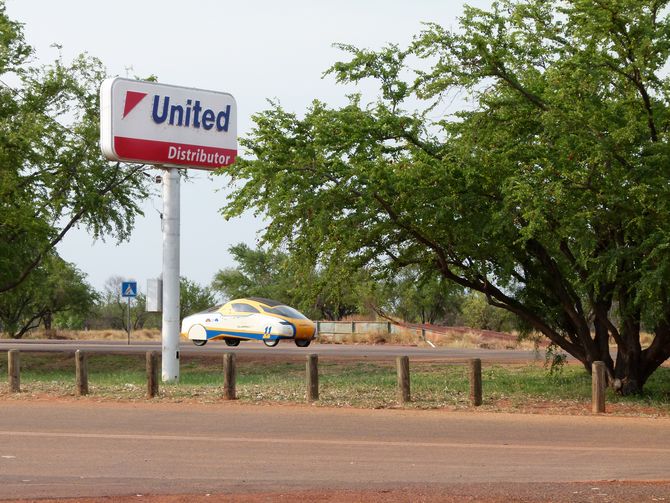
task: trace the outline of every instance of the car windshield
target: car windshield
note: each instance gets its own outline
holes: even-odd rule
[[[273,307],[273,308],[262,306],[265,312],[286,317],[298,319],[308,319],[303,314],[296,310],[288,306],[284,305]]]
[[[260,311],[254,307],[248,304],[240,303],[233,303],[231,306],[233,311],[235,312],[248,313],[259,313]]]

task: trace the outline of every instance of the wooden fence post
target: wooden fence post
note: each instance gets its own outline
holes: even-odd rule
[[[408,356],[400,356],[396,358],[397,374],[397,400],[401,405],[411,401],[410,393],[410,384],[409,361]]]
[[[75,353],[76,381],[75,396],[82,396],[87,395],[89,391],[88,384],[87,356],[82,350],[77,350]]]
[[[8,376],[10,391],[14,393],[20,393],[20,352],[17,350],[8,350]]]
[[[596,414],[605,413],[605,398],[606,376],[606,372],[605,363],[601,361],[592,362],[592,413]]]
[[[158,373],[158,353],[154,351],[146,352],[146,366],[147,388],[147,398],[151,399],[158,395],[159,388]]]
[[[471,359],[469,362],[470,397],[470,402],[472,406],[478,406],[482,405],[482,382],[481,359]]]
[[[224,354],[223,361],[224,383],[224,399],[229,400],[236,400],[236,362],[235,353],[229,352]]]
[[[311,354],[307,356],[306,369],[307,400],[308,401],[317,401],[319,398],[319,390],[318,367],[318,354]]]

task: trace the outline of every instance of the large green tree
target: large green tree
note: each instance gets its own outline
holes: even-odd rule
[[[1,330],[13,338],[20,339],[29,331],[42,325],[47,329],[51,329],[52,319],[60,315],[83,319],[91,312],[97,299],[97,295],[92,286],[87,283],[84,275],[71,264],[63,260],[55,254],[51,252],[20,286],[0,295],[0,320]]]
[[[229,300],[242,297],[262,297],[274,299],[300,309],[309,317],[322,319],[337,320],[359,311],[364,301],[362,294],[367,286],[368,274],[362,270],[342,270],[336,262],[329,267],[317,268],[285,253],[261,248],[252,249],[245,244],[241,243],[228,248],[238,266],[221,270],[216,274],[212,284],[213,289]]]
[[[344,46],[352,57],[329,70],[341,82],[377,79],[381,95],[378,101],[365,107],[357,97],[340,110],[315,102],[302,117],[285,111],[277,104],[255,116],[255,128],[243,142],[252,157],[239,162],[232,174],[238,188],[223,213],[230,217],[252,207],[271,218],[264,238],[314,262],[358,262],[386,269],[412,266],[434,272],[462,286],[483,293],[492,305],[508,310],[591,369],[592,361],[605,361],[612,386],[624,393],[638,392],[656,368],[670,356],[670,154],[668,147],[670,83],[664,72],[670,50],[670,26],[666,0],[506,1],[494,2],[488,11],[466,7],[455,30],[429,24],[408,49],[391,46],[375,52]],[[453,115],[444,114],[457,95],[468,99],[466,105]],[[643,323],[655,335],[649,347],[641,347],[640,330]],[[610,339],[616,343],[616,357],[610,356]]]
[[[184,277],[180,277],[180,320],[189,315],[195,313],[202,311],[215,305],[216,301],[215,296],[211,288],[207,286],[202,286],[195,282]]]
[[[464,292],[461,287],[447,281],[440,275],[434,273],[429,276],[423,275],[418,267],[408,267],[396,276],[388,280],[383,284],[384,296],[378,300],[381,301],[378,311],[386,312],[399,317],[408,322],[426,324],[434,324],[439,323],[453,326],[460,318],[461,305],[464,301]]]
[[[279,252],[270,252],[261,248],[253,249],[243,243],[230,246],[228,250],[238,266],[223,269],[217,272],[212,283],[212,288],[228,300],[245,297],[262,297],[274,299],[281,302],[290,303],[292,299],[290,291],[291,287],[288,280],[288,275],[283,273],[284,266],[287,257]]]
[[[138,204],[146,195],[146,177],[142,176],[142,166],[112,165],[101,156],[99,145],[99,110],[98,89],[106,71],[98,60],[82,55],[69,64],[59,59],[45,66],[37,66],[32,48],[24,41],[22,26],[6,17],[4,2],[0,0],[0,294],[20,286],[74,226],[84,226],[94,239],[112,235],[121,240],[129,235],[136,215],[141,214]]]

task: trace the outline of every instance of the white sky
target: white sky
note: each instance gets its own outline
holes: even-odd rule
[[[266,98],[277,98],[287,110],[301,113],[315,97],[333,106],[343,105],[354,88],[335,85],[333,77],[321,78],[323,73],[331,64],[347,56],[331,46],[337,42],[374,49],[389,43],[407,44],[421,29],[421,22],[430,21],[454,28],[464,2],[460,0],[249,0],[234,2],[223,0],[6,0],[8,17],[24,23],[27,42],[37,49],[37,59],[46,63],[58,56],[53,43],[61,44],[65,60],[84,52],[101,59],[112,76],[156,76],[164,83],[230,92],[237,100],[239,135],[244,136],[251,127],[250,115],[266,108]],[[192,171],[192,181],[181,183],[181,275],[204,285],[209,284],[219,269],[235,265],[227,251],[230,245],[241,242],[254,246],[264,222],[250,215],[226,223],[218,211],[225,203],[225,177],[209,177],[205,172]],[[146,280],[161,273],[162,247],[159,211],[163,208],[159,185],[157,195],[141,203],[146,215],[138,219],[131,240],[117,246],[113,240],[93,243],[84,230],[70,231],[59,248],[60,255],[85,272],[94,287],[100,290],[108,278],[114,275],[137,280],[141,291],[146,289]],[[470,5],[489,6],[490,0],[469,0]]]

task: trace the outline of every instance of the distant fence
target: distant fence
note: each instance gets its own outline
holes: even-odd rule
[[[407,329],[389,322],[378,321],[353,321],[349,322],[337,321],[318,321],[318,333],[326,335],[347,334],[387,333],[404,333]]]
[[[417,328],[384,321],[318,321],[317,323],[319,338],[323,341],[324,339],[334,342],[340,342],[349,336],[360,335],[360,336],[371,335],[397,335],[426,338],[428,331],[424,328]]]
[[[501,347],[512,348],[516,347],[518,341],[516,336],[512,334],[465,327],[428,325],[386,321],[317,321],[319,337],[324,341],[343,342],[347,337],[373,335],[397,335],[406,338],[419,338],[429,343],[439,343],[447,338],[462,338],[468,336],[481,340],[479,347],[488,347],[494,344]]]
[[[445,335],[445,329],[443,328],[433,330],[420,325],[403,324],[386,321],[317,321],[319,338],[324,339],[328,339],[335,343],[347,336],[358,335],[395,335],[407,337],[415,337],[435,342]]]

